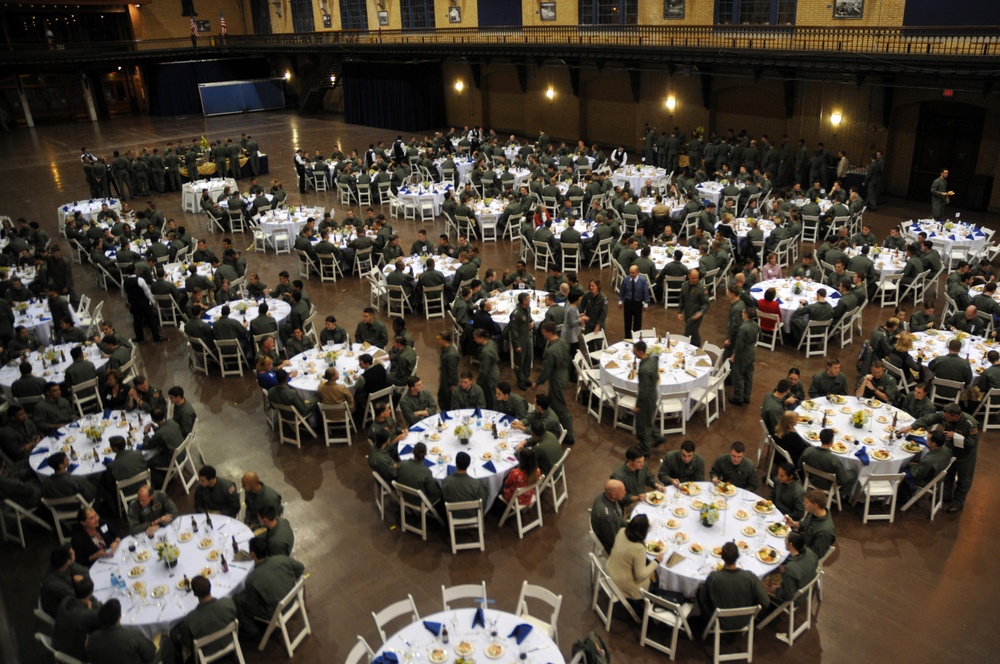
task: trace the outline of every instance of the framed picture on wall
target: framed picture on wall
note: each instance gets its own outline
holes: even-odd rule
[[[461,23],[462,18],[461,13],[461,7],[452,5],[448,7],[448,17],[450,23]]]
[[[664,0],[664,19],[683,19],[685,15],[685,0]]]
[[[859,19],[863,18],[864,0],[834,0],[833,19]]]
[[[388,11],[386,10],[379,10],[378,13],[378,22],[379,26],[388,26],[389,22]]]
[[[556,2],[540,2],[540,17],[542,21],[555,21],[557,16],[556,9]]]

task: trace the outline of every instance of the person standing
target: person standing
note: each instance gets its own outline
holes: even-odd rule
[[[123,267],[125,275],[122,285],[122,289],[126,305],[132,315],[135,333],[134,342],[143,342],[145,338],[145,327],[149,327],[155,342],[167,341],[161,334],[158,317],[153,296],[145,280],[135,275],[135,266],[130,264]]]
[[[645,276],[640,274],[638,266],[632,264],[629,268],[629,276],[622,282],[619,292],[618,303],[619,309],[624,309],[624,338],[631,338],[634,331],[642,329],[644,309],[648,308],[650,297],[650,290],[648,281]]]
[[[478,358],[480,362],[480,366],[477,383],[482,388],[487,407],[493,411],[495,404],[495,394],[500,375],[499,364],[499,355],[497,346],[487,331],[482,329],[476,329],[473,334],[474,343],[479,346]]]
[[[302,194],[306,193],[306,162],[302,150],[300,149],[296,151],[294,158],[294,163],[298,177],[299,189],[299,193]]]
[[[755,361],[755,351],[759,333],[759,329],[756,319],[756,310],[745,308],[742,311],[742,322],[733,345],[733,395],[729,402],[735,405],[744,405],[749,404],[752,390]]]
[[[519,390],[525,390],[531,383],[530,377],[533,349],[531,336],[534,325],[530,312],[530,293],[522,292],[517,295],[517,305],[511,316],[506,332],[508,336],[508,340],[514,351],[515,373]]]
[[[563,442],[568,445],[573,445],[575,441],[572,417],[566,402],[565,391],[568,380],[568,368],[572,360],[568,343],[557,335],[555,323],[548,321],[542,324],[541,333],[547,344],[543,354],[543,369],[532,385],[532,389],[537,389],[539,385],[550,382],[549,395],[551,409],[557,415],[561,425],[566,431],[566,437]]]
[[[442,332],[436,337],[440,348],[440,368],[439,387],[437,400],[442,413],[451,409],[451,399],[452,389],[458,385],[459,381],[458,367],[460,360],[460,355],[453,342],[453,334],[449,332]]]
[[[930,191],[931,195],[932,217],[936,220],[940,220],[944,217],[946,205],[950,202],[950,197],[955,193],[948,189],[947,178],[950,172],[946,169],[943,169],[938,177],[932,183]]]
[[[637,436],[640,450],[647,456],[651,453],[653,446],[662,444],[664,440],[662,435],[654,434],[655,416],[658,410],[659,396],[659,362],[657,357],[648,354],[646,342],[640,340],[634,344],[633,350],[636,357],[640,360],[637,372],[638,384],[636,405],[633,409]]]
[[[691,269],[688,274],[688,282],[682,285],[680,299],[680,312],[677,319],[685,322],[684,335],[689,337],[691,344],[697,347],[701,347],[700,327],[703,317],[710,305],[710,301],[703,284],[700,283],[700,273],[698,269]]]
[[[868,167],[863,184],[866,188],[866,204],[869,210],[874,211],[878,211],[878,200],[881,193],[884,169],[884,163],[881,151],[876,151],[871,158],[871,162]]]

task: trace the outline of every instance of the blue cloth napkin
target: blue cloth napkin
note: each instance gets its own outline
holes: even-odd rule
[[[144,445],[141,443],[139,443],[134,446],[136,450],[141,451],[144,449]]]
[[[49,452],[48,448],[40,448],[36,447],[30,454],[31,455],[45,454]]]
[[[399,660],[397,656],[394,652],[387,652],[375,658],[372,662],[372,664],[397,664]]]
[[[532,630],[532,625],[522,623],[515,627],[514,629],[508,637],[515,637],[518,645],[520,645]]]
[[[483,467],[493,473],[497,472],[496,468],[492,461],[487,461],[487,462],[483,464]]]
[[[104,420],[108,420],[111,417],[112,411],[111,409],[104,409],[103,418]]]
[[[422,432],[425,430],[422,426],[418,425],[416,425],[409,428],[410,433],[411,432]]]
[[[776,303],[780,305],[784,303],[783,302],[780,298],[776,298]]]
[[[79,469],[79,464],[77,463],[72,463],[68,468],[68,473],[73,473],[78,467]]]
[[[65,434],[57,430],[58,431],[53,431],[50,435],[51,438],[57,439],[62,438]]]
[[[448,421],[451,419],[447,412],[442,411],[440,415],[440,419],[443,421]]]
[[[103,464],[107,466],[108,465],[114,461],[109,457],[104,457],[102,461]]]
[[[77,422],[73,422],[68,425],[67,424],[67,428],[80,428],[80,424],[77,420]]]
[[[400,454],[408,454],[412,453],[413,449],[412,445],[408,444],[407,444],[397,452]]]
[[[210,321],[211,320],[211,316],[207,314],[204,314],[201,316],[202,320]]]
[[[908,434],[905,440],[914,442],[920,445],[926,446],[927,442],[926,437],[922,436],[918,436],[913,434]]]
[[[932,232],[928,237],[937,237],[937,236],[936,232]]]
[[[440,635],[441,627],[440,623],[424,620],[423,623],[424,627],[434,634],[436,636]]]
[[[457,469],[456,466],[448,464],[447,469],[447,475],[449,476],[455,473]]]
[[[506,424],[513,424],[513,422],[517,419],[512,415],[505,415],[498,420],[498,421]]]
[[[423,464],[427,467],[431,468],[435,466],[435,463],[426,458],[423,460]]]
[[[473,416],[478,418],[482,418],[482,413],[480,408],[478,407],[474,410]]]
[[[475,613],[472,625],[473,628],[477,626],[477,625],[485,627],[484,613],[482,608],[478,608]]]
[[[870,463],[870,459],[865,449],[863,447],[855,452],[855,456],[860,459],[864,466],[868,466]]]

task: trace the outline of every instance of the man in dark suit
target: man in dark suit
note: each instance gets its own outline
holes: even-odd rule
[[[624,310],[625,338],[631,338],[634,330],[642,329],[643,312],[648,306],[650,299],[650,290],[649,283],[646,277],[640,274],[638,266],[632,264],[629,268],[629,276],[621,283],[618,300],[619,308]]]

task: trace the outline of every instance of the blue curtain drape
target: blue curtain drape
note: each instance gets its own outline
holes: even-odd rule
[[[478,26],[483,27],[497,27],[522,26],[522,11],[521,0],[478,0]]]
[[[441,64],[392,64],[345,62],[343,68],[345,120],[349,123],[405,131],[416,131],[440,127],[446,124]]]
[[[145,82],[149,100],[150,115],[159,116],[171,116],[197,114],[201,114],[201,106],[197,84],[233,80],[266,78],[270,76],[270,66],[267,60],[262,58],[242,58],[237,59],[194,61],[155,64],[145,67]]]

